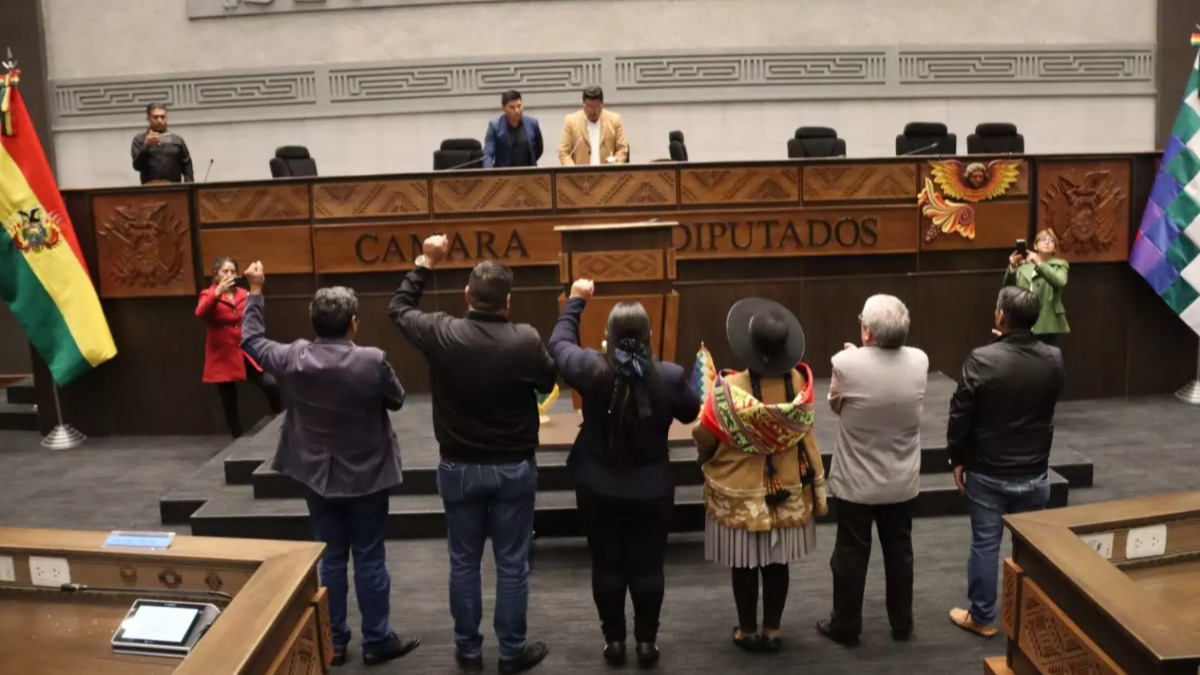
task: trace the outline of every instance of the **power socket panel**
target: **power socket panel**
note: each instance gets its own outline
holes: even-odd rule
[[[55,587],[71,583],[69,563],[65,558],[30,556],[29,561],[31,583],[36,586]]]
[[[16,582],[14,559],[12,556],[2,555],[4,556],[0,556],[0,582]]]
[[[1110,532],[1094,533],[1096,534],[1081,535],[1081,540],[1100,555],[1107,560],[1111,560],[1113,552],[1114,537],[1114,533]]]
[[[1167,524],[1156,524],[1132,529],[1128,532],[1126,544],[1126,558],[1135,559],[1165,555],[1167,539]]]

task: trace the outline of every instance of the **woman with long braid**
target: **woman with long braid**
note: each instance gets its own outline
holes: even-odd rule
[[[705,530],[705,558],[730,568],[738,619],[732,641],[744,651],[775,652],[781,647],[781,621],[789,585],[788,563],[802,558],[815,549],[815,516],[827,513],[823,463],[812,430],[814,415],[813,377],[807,365],[801,362],[806,342],[797,318],[779,303],[761,298],[747,298],[734,305],[727,318],[726,334],[735,356],[748,368],[744,372],[721,371],[711,389],[693,433],[705,478],[706,525]],[[763,619],[759,632],[758,605],[760,576],[762,585]]]
[[[638,302],[619,302],[608,315],[604,353],[579,347],[580,317],[595,288],[592,280],[582,279],[575,283],[550,339],[550,351],[565,382],[581,395],[583,422],[567,462],[575,478],[578,510],[587,537],[592,561],[592,587],[605,641],[603,656],[612,665],[623,665],[626,655],[625,593],[633,600],[637,662],[651,667],[659,658],[656,639],[665,586],[664,558],[674,496],[667,440],[674,419],[688,424],[696,419],[701,402],[680,365],[655,361],[650,348],[651,324],[646,310]]]

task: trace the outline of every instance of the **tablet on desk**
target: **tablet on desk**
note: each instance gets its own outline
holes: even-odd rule
[[[124,653],[185,657],[219,614],[219,609],[212,604],[162,601],[140,599],[135,602],[112,639],[113,651]]]

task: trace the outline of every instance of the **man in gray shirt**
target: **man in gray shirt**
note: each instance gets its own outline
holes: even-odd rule
[[[913,563],[911,510],[919,491],[920,455],[919,425],[927,382],[929,359],[922,350],[904,346],[910,324],[909,311],[897,297],[878,294],[867,299],[860,316],[862,348],[847,343],[844,350],[833,357],[829,403],[839,418],[838,438],[829,470],[828,489],[837,517],[838,531],[831,563],[834,585],[834,608],[830,620],[817,623],[818,633],[847,647],[857,643],[861,631],[864,588],[871,549],[871,525],[876,525],[885,561],[887,610],[894,640],[909,640],[912,631]]]
[[[168,132],[166,106],[161,103],[152,103],[147,108],[148,129],[134,136],[131,146],[133,168],[139,172],[141,183],[164,183],[194,182],[193,167],[188,148],[182,137],[174,133]]]

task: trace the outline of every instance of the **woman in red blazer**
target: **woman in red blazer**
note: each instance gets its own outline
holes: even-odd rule
[[[217,384],[225,417],[232,436],[237,439],[243,432],[239,416],[236,383],[250,379],[265,393],[272,413],[278,414],[281,409],[278,389],[271,375],[263,372],[260,366],[241,349],[241,323],[248,292],[234,286],[237,275],[237,263],[231,258],[223,255],[214,262],[211,286],[200,293],[195,315],[207,324],[205,364],[202,382]]]

